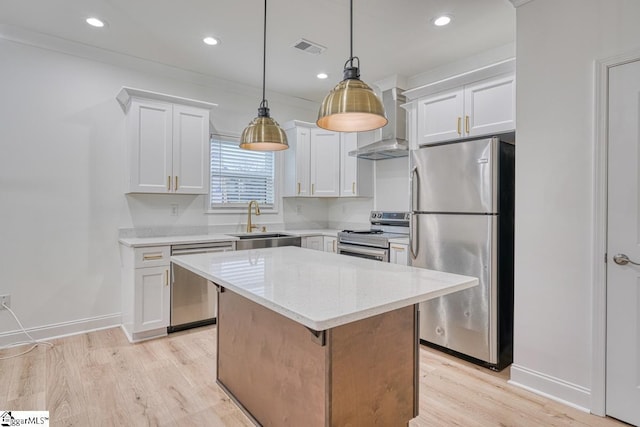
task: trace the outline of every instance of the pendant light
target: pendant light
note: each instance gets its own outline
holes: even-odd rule
[[[240,141],[240,148],[249,150],[262,151],[276,151],[288,149],[288,142],[285,134],[276,121],[270,117],[268,102],[265,97],[266,54],[266,30],[267,8],[267,0],[264,0],[264,19],[263,42],[263,70],[262,93],[262,100],[258,109],[258,116],[243,130]]]
[[[321,105],[316,124],[320,127],[328,130],[346,132],[375,130],[386,125],[388,121],[381,101],[367,84],[360,80],[359,65],[359,58],[353,56],[353,0],[350,0],[350,58],[345,62],[342,81],[327,95]]]

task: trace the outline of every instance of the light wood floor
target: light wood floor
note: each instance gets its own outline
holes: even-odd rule
[[[0,410],[49,410],[52,426],[253,426],[215,383],[216,327],[205,327],[138,344],[129,344],[120,329],[116,328],[55,340],[53,349],[42,345],[26,356],[0,361]],[[508,372],[494,373],[424,347],[420,353],[420,415],[409,426],[627,426],[617,421],[593,416],[557,403],[507,384]],[[22,349],[0,350],[0,358],[15,353]]]

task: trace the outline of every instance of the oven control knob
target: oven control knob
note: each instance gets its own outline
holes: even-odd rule
[[[444,335],[444,329],[442,327],[438,326],[435,330],[436,334],[440,336]]]

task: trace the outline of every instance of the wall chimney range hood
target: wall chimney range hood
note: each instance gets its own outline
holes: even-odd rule
[[[389,124],[381,128],[382,134],[382,138],[377,141],[349,152],[348,155],[371,160],[381,160],[408,156],[408,143],[406,139],[406,112],[400,105],[406,103],[406,97],[400,93],[404,89],[392,88],[382,92],[382,100]]]

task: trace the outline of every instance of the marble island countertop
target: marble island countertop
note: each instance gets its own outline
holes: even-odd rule
[[[381,262],[295,247],[274,248],[209,254],[172,256],[171,261],[215,283],[316,331],[321,331],[475,286],[479,283],[477,278]]]
[[[239,240],[234,234],[245,234],[241,233],[228,232],[230,233],[182,235],[173,235],[150,237],[123,237],[119,239],[119,243],[129,247],[137,247],[160,246],[183,244],[217,242]],[[263,233],[259,232],[253,232],[252,235],[279,233],[295,236],[305,237],[316,235],[331,236],[336,237],[339,230],[327,229],[308,229],[303,230],[270,230]]]

